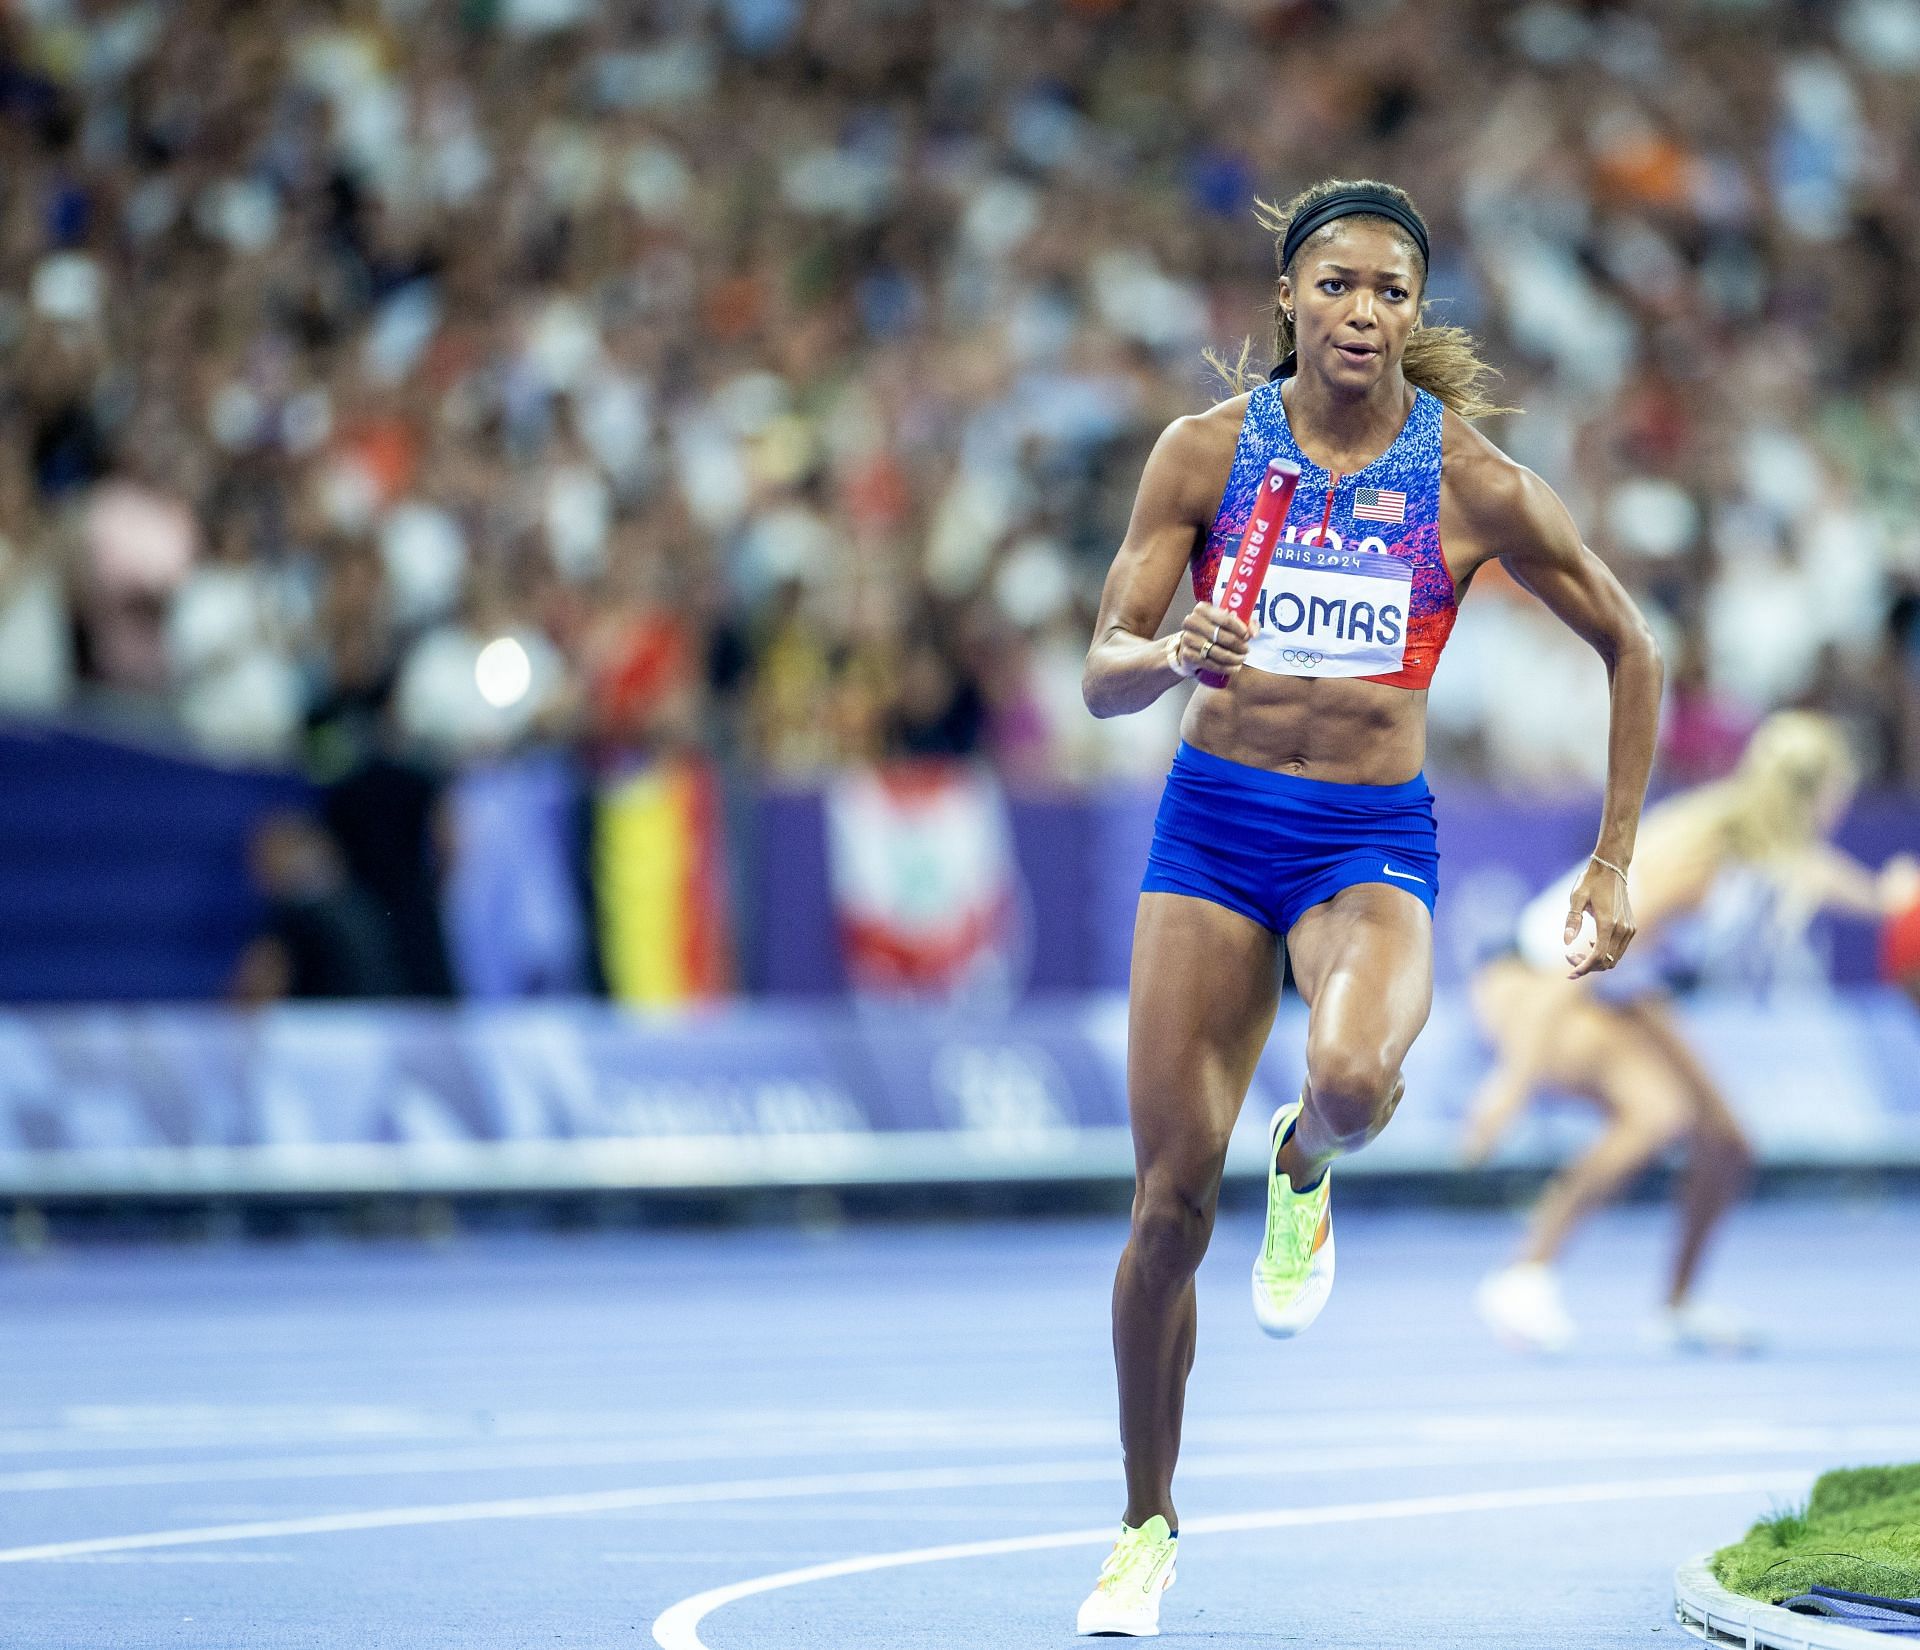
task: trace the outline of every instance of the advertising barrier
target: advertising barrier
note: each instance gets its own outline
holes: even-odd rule
[[[1131,1166],[1124,1088],[1126,1001],[1114,993],[987,1013],[819,1004],[733,1006],[655,1017],[597,1003],[435,1008],[287,1007],[249,1015],[218,1009],[17,1009],[0,1012],[0,1195],[722,1188],[1126,1177]],[[1752,1132],[1764,1162],[1782,1166],[1920,1164],[1920,1014],[1896,995],[1868,989],[1770,1000],[1703,998],[1688,1006],[1689,1027]],[[1390,1130],[1341,1172],[1366,1176],[1455,1169],[1462,1111],[1486,1061],[1458,993],[1443,993],[1408,1065],[1408,1096]],[[1259,1172],[1266,1115],[1300,1086],[1305,1010],[1288,998],[1231,1149],[1234,1173]],[[1590,1108],[1545,1100],[1496,1161],[1530,1167],[1558,1161],[1593,1131]]]

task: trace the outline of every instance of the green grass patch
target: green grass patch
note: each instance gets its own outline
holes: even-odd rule
[[[1890,1597],[1920,1598],[1920,1464],[1843,1470],[1824,1474],[1816,1483],[1806,1507],[1777,1508],[1755,1523],[1744,1540],[1717,1551],[1709,1566],[1718,1581],[1732,1591],[1773,1603],[1806,1591],[1815,1584]]]

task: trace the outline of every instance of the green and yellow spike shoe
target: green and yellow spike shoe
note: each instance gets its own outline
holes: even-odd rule
[[[1330,1294],[1335,1273],[1335,1251],[1330,1212],[1330,1171],[1323,1172],[1317,1187],[1297,1193],[1274,1162],[1285,1131],[1298,1117],[1303,1106],[1297,1101],[1281,1107],[1270,1122],[1268,1161],[1269,1196],[1263,1247],[1253,1266],[1252,1287],[1255,1318],[1270,1337],[1287,1338],[1301,1333],[1318,1317]]]
[[[1164,1516],[1155,1514],[1136,1530],[1122,1523],[1120,1535],[1102,1567],[1097,1584],[1078,1611],[1076,1630],[1079,1635],[1158,1636],[1158,1619],[1162,1594],[1173,1585],[1178,1544]]]

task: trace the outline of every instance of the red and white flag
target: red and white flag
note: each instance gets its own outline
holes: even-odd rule
[[[962,764],[928,761],[844,774],[829,784],[826,801],[831,888],[849,980],[857,991],[942,996],[1005,984],[1013,964],[1016,867],[1003,794],[993,776]]]

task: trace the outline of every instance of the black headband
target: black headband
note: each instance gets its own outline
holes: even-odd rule
[[[1427,229],[1419,216],[1400,201],[1378,189],[1362,187],[1338,192],[1319,201],[1299,214],[1289,225],[1282,246],[1280,266],[1283,273],[1290,267],[1295,255],[1308,238],[1324,226],[1340,218],[1356,215],[1377,215],[1388,219],[1406,231],[1418,249],[1423,265],[1430,261]]]

